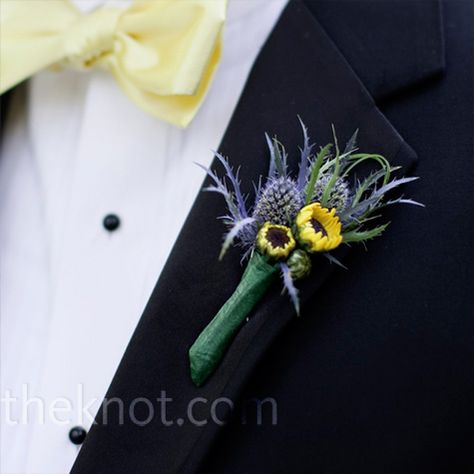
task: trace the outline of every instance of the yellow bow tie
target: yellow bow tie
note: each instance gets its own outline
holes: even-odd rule
[[[137,0],[127,9],[104,7],[89,14],[83,14],[67,0],[0,0],[0,94],[43,69],[52,66],[66,66],[86,69],[97,66],[104,68],[112,74],[120,86],[138,106],[157,117],[178,126],[186,127],[194,117],[204,98],[220,59],[222,29],[226,12],[226,0]]]

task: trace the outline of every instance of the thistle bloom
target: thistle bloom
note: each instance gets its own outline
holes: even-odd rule
[[[298,212],[304,204],[304,199],[301,192],[298,190],[296,182],[290,178],[287,177],[271,178],[263,189],[255,204],[255,209],[252,217],[259,223],[271,222],[280,225],[291,225]]]
[[[341,224],[334,208],[330,210],[322,207],[320,203],[313,203],[304,207],[298,214],[296,218],[296,224],[298,231],[298,238],[303,247],[312,252],[326,252],[338,247],[341,243],[343,238],[341,234]]]
[[[337,178],[333,185],[326,202],[326,208],[335,208],[338,213],[342,212],[349,206],[351,199],[351,194],[349,185],[344,178]],[[331,181],[332,175],[328,173],[328,174],[319,177],[315,185],[314,192],[312,198],[312,202],[321,202],[326,188]]]
[[[257,235],[257,240],[256,242],[258,250],[265,255],[276,260],[286,259],[295,247],[296,243],[290,228],[282,225],[278,225],[267,222],[260,229]]]

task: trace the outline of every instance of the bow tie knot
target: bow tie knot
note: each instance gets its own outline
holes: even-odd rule
[[[70,28],[67,32],[64,39],[64,59],[60,62],[64,65],[78,69],[84,69],[92,67],[98,63],[109,54],[113,53],[114,49],[114,42],[117,25],[119,17],[122,12],[118,9],[106,8],[102,8],[80,18]]]
[[[0,0],[0,94],[41,70],[53,66],[64,66],[84,69],[99,66],[111,73],[119,85],[136,104],[149,113],[170,123],[183,127],[190,123],[204,99],[220,59],[222,31],[226,10],[226,0],[137,0],[127,9],[104,7],[86,15],[77,10],[69,0]]]

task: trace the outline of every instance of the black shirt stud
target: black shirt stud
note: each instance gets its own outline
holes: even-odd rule
[[[79,426],[74,426],[69,432],[69,438],[72,443],[76,445],[81,445],[84,441],[86,437],[87,433],[85,429],[83,427]]]
[[[120,224],[120,220],[118,216],[114,214],[109,214],[104,217],[103,221],[103,225],[106,230],[110,232],[112,232],[119,228]]]

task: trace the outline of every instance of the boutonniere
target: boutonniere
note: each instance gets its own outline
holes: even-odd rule
[[[222,194],[229,212],[222,219],[228,228],[219,258],[235,243],[241,247],[246,267],[238,287],[192,345],[189,354],[192,381],[200,387],[214,371],[241,325],[272,283],[279,277],[294,306],[296,315],[300,314],[300,305],[296,281],[311,276],[314,254],[321,254],[336,264],[342,265],[330,252],[343,244],[363,243],[382,234],[389,224],[373,225],[381,209],[396,204],[423,205],[418,202],[401,197],[386,199],[386,193],[419,178],[415,177],[392,178],[392,173],[401,167],[391,166],[386,158],[378,154],[359,152],[356,145],[357,130],[341,151],[333,126],[333,142],[322,147],[314,154],[315,145],[311,144],[306,127],[300,119],[303,132],[303,145],[300,150],[298,175],[294,176],[288,171],[286,150],[280,142],[265,135],[269,150],[270,161],[268,175],[254,183],[255,199],[253,206],[247,207],[248,197],[241,192],[239,177],[222,154],[215,154],[226,173],[221,179],[213,170],[204,168],[213,184],[204,190]],[[356,172],[358,167],[370,161],[377,166],[365,179],[358,179]]]

